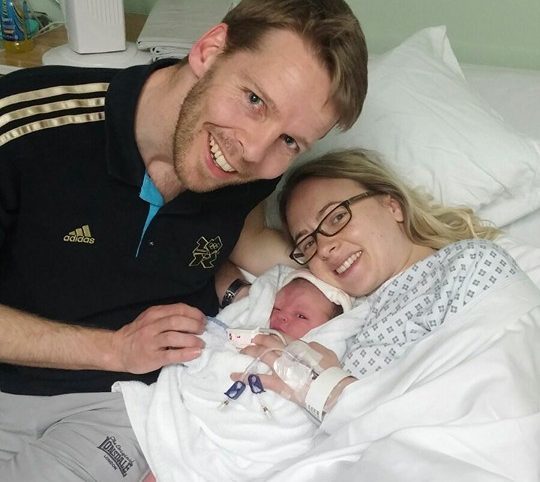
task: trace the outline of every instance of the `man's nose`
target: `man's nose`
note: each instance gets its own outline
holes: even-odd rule
[[[262,123],[253,125],[249,132],[245,136],[244,140],[242,142],[244,146],[244,157],[246,162],[259,164],[269,157],[275,150],[279,141],[281,134],[281,128],[276,124]]]

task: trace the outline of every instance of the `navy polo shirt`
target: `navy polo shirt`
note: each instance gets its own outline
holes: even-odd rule
[[[263,181],[228,187],[207,193],[184,192],[168,203],[160,204],[144,186],[145,168],[134,138],[134,115],[140,90],[151,72],[171,62],[167,61],[145,66],[137,66],[123,70],[62,67],[43,67],[18,71],[0,79],[0,169],[0,303],[52,319],[80,325],[116,329],[130,322],[151,305],[182,302],[198,307],[207,314],[215,314],[218,306],[214,288],[214,272],[228,257],[237,240],[247,214],[274,190],[277,180]],[[113,381],[136,379],[152,383],[158,372],[142,375],[94,371],[78,371],[34,368],[0,364],[0,390],[12,393],[49,395],[71,392],[109,391]]]

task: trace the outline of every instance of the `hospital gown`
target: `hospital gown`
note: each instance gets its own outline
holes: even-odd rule
[[[457,315],[470,301],[484,295],[497,284],[521,271],[511,256],[502,248],[490,241],[474,239],[456,242],[441,249],[429,257],[420,261],[389,280],[368,297],[358,301],[358,305],[368,304],[367,316],[358,334],[348,341],[347,353],[342,361],[344,368],[357,377],[363,377],[384,368],[404,354],[409,347],[431,333],[452,317]]]

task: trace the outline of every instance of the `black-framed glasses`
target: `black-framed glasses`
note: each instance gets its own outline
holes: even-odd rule
[[[352,217],[350,206],[353,203],[382,193],[375,191],[367,191],[352,197],[340,203],[327,214],[321,221],[315,230],[310,233],[299,240],[294,247],[289,256],[293,260],[301,265],[307,265],[317,252],[318,247],[317,242],[317,233],[327,237],[331,237],[339,233],[350,221]]]

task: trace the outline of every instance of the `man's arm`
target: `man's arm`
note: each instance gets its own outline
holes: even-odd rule
[[[89,328],[52,321],[11,308],[0,305],[0,361],[12,364],[41,367],[72,369],[88,369],[140,373],[149,372],[168,364],[185,362],[197,357],[203,345],[202,340],[196,335],[202,333],[205,325],[204,315],[197,309],[181,303],[177,304],[151,307],[139,315],[135,320],[116,331]]]
[[[264,201],[252,210],[246,219],[244,226],[239,239],[229,259],[236,265],[252,274],[257,276],[261,274],[271,267],[277,264],[286,264],[291,266],[295,266],[294,262],[288,256],[290,249],[289,245],[284,234],[278,230],[267,227],[265,222],[264,205]]]

